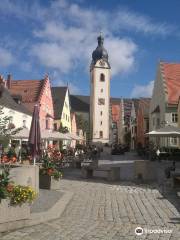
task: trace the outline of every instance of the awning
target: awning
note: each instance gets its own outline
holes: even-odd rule
[[[42,139],[55,140],[70,140],[73,139],[69,136],[65,134],[61,133],[57,131],[47,130],[42,130],[41,133],[41,137]],[[29,137],[29,129],[27,128],[23,128],[23,129],[19,131],[14,135],[11,136],[11,138],[16,139],[28,139]]]
[[[71,133],[67,133],[65,134],[73,140],[77,140],[78,141],[79,140],[80,141],[85,139],[75,134]]]
[[[180,137],[180,128],[169,125],[167,126],[166,126],[162,128],[155,130],[152,131],[148,133],[146,134],[150,136],[165,137]]]

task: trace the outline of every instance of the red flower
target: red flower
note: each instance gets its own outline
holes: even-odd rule
[[[12,161],[14,164],[17,160],[17,158],[16,157],[12,157]]]
[[[50,177],[53,173],[55,171],[51,168],[50,167],[47,171],[47,173]]]
[[[7,190],[8,192],[12,192],[14,187],[12,184],[8,184],[7,186]]]
[[[9,160],[7,156],[5,154],[2,158],[2,162],[5,163],[7,163]]]

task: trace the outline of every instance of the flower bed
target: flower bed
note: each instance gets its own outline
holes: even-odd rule
[[[10,166],[4,165],[3,164],[3,168],[1,165],[0,172],[0,219],[0,223],[6,223],[4,222],[14,221],[22,219],[26,219],[29,218],[30,214],[30,203],[35,199],[36,195],[35,191],[30,187],[28,186],[15,185],[14,183],[10,181],[9,172],[9,170]]]

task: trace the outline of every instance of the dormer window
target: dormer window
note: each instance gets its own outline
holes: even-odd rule
[[[103,82],[105,81],[105,76],[102,72],[100,75],[100,81]]]

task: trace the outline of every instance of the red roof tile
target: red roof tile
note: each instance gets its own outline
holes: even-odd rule
[[[171,104],[177,104],[180,94],[180,63],[166,63],[162,62],[161,64],[161,68],[164,75],[164,80],[165,78],[168,94],[168,103]]]
[[[34,106],[35,105],[33,104],[40,100],[39,99],[41,95],[42,88],[44,84],[45,80],[44,79],[42,80],[11,80],[11,86],[9,90],[11,94],[12,95],[19,95],[22,97],[22,101],[30,111],[33,111]]]
[[[12,80],[11,85],[10,91],[12,95],[21,95],[22,97],[22,101],[28,103],[30,103],[38,101],[40,94],[42,86],[43,86],[44,80]]]

